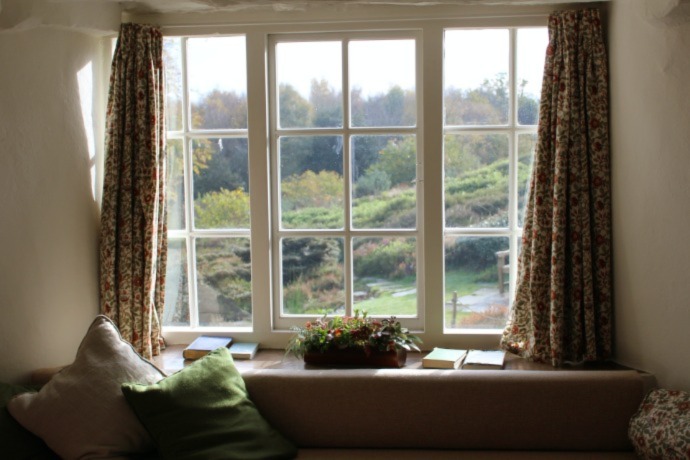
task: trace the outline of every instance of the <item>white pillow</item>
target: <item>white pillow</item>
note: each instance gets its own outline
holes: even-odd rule
[[[28,393],[15,396],[7,405],[10,414],[24,427],[44,440],[49,447],[62,458],[73,459],[115,458],[154,450],[154,443],[126,401],[121,390],[121,384],[125,382],[152,384],[166,376],[163,372],[136,352],[131,345],[122,339],[116,326],[105,316],[99,315],[90,326],[78,349],[74,363],[57,374],[37,393]]]

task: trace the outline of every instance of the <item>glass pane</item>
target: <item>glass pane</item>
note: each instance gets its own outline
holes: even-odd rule
[[[445,213],[446,227],[471,227],[475,228],[508,227],[508,201],[509,185],[508,136],[501,134],[467,134],[465,135],[446,135],[444,141],[445,193]]]
[[[518,136],[518,227],[524,226],[524,220],[530,184],[537,138],[537,134],[522,134]]]
[[[165,284],[165,302],[162,322],[163,326],[190,326],[189,307],[189,298],[187,268],[187,263],[186,244],[184,239],[168,239],[168,245],[166,275]]]
[[[278,43],[276,47],[276,68],[279,98],[279,127],[284,128],[343,127],[342,90],[342,64],[341,60],[342,46],[340,41],[329,41],[327,42],[300,42]]]
[[[415,40],[381,40],[353,41],[349,44],[352,126],[414,126],[416,122],[415,75]]]
[[[167,130],[172,131],[178,131],[182,130],[182,105],[183,101],[182,70],[181,38],[177,37],[164,37],[163,42],[163,56],[165,71],[165,105]]]
[[[509,66],[509,35],[507,29],[484,29],[480,30],[449,30],[445,32],[444,85],[445,125],[500,125],[508,123],[509,92],[508,86]]]
[[[370,315],[397,316],[413,316],[417,314],[416,252],[416,238],[385,237],[383,238],[353,238],[353,269],[354,273],[353,300],[353,307],[365,311]]]
[[[282,270],[282,311],[286,314],[304,314],[321,315],[326,313],[331,314],[344,314],[345,299],[343,265],[343,238],[284,238],[281,242]]]
[[[193,163],[194,215],[195,228],[202,229],[237,228],[248,229],[250,225],[248,162],[247,138],[195,139],[192,144]]]
[[[183,144],[182,140],[177,139],[173,140],[169,139],[167,142],[167,179],[167,188],[166,192],[167,210],[167,224],[169,230],[179,230],[185,228],[185,220],[184,205],[185,201],[184,190],[184,167]]]
[[[344,193],[342,171],[343,140],[341,136],[296,136],[279,138],[280,187],[282,226],[288,229],[338,229],[344,226],[343,207]]]
[[[246,238],[198,238],[196,244],[197,294],[200,326],[252,326],[251,275],[250,240]]]
[[[509,241],[508,237],[445,237],[445,328],[503,329],[507,320],[509,309],[508,257]]]
[[[406,136],[352,136],[352,174],[354,185],[352,189],[353,201],[353,228],[403,228],[412,229],[416,227],[416,136],[408,135]]]
[[[548,32],[546,28],[527,28],[517,30],[517,87],[518,109],[518,123],[522,125],[538,125],[539,107],[546,50],[548,43]]]
[[[247,129],[246,70],[246,52],[244,35],[232,37],[217,37],[191,38],[187,40],[187,62],[189,95],[191,107],[191,129]]]

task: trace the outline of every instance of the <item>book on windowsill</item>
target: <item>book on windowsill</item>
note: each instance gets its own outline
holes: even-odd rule
[[[425,368],[458,369],[467,353],[467,350],[461,349],[452,349],[438,348],[434,348],[434,349],[422,359],[422,366]]]
[[[196,360],[206,355],[211,351],[222,347],[229,348],[233,342],[233,339],[229,337],[209,336],[202,335],[198,337],[189,345],[183,350],[183,359]]]
[[[247,342],[243,343],[234,343],[229,349],[231,354],[234,359],[253,359],[257,353],[259,344],[257,343],[252,343]]]
[[[469,350],[462,365],[462,369],[478,369],[499,370],[504,368],[505,350]]]

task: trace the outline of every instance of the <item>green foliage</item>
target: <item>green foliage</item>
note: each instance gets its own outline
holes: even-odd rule
[[[216,300],[221,308],[221,313],[225,321],[235,322],[249,319],[251,315],[251,273],[249,240],[245,238],[202,238],[197,240],[197,268],[202,282],[211,287],[216,294]]]
[[[198,228],[249,228],[250,220],[249,195],[242,190],[238,189],[231,191],[222,188],[217,192],[210,192],[195,201],[195,223]]]
[[[283,276],[284,284],[290,284],[296,280],[301,276],[309,276],[318,274],[318,270],[325,266],[332,264],[336,264],[340,261],[342,252],[340,245],[340,240],[332,238],[284,238],[282,242]]]
[[[391,279],[398,279],[414,274],[416,265],[416,245],[414,239],[388,238],[376,239],[369,239],[359,242],[354,251],[354,272],[356,277],[375,277]]]
[[[308,170],[298,176],[292,176],[283,181],[281,185],[281,208],[283,212],[299,209],[310,208],[334,208],[342,210],[343,198],[343,178],[338,174],[331,171],[321,171],[317,173]]]
[[[353,223],[356,228],[414,228],[416,224],[416,192],[414,188],[404,188],[393,189],[380,195],[358,198],[355,199],[353,205]]]
[[[399,139],[391,139],[388,143],[379,153],[379,160],[370,167],[369,171],[383,171],[389,178],[393,185],[405,184],[410,185],[416,178],[416,144],[414,136],[406,136]]]
[[[391,187],[391,181],[388,175],[385,171],[378,169],[368,170],[363,176],[361,176],[355,185],[356,195],[358,197],[369,195],[375,195],[390,189]]]
[[[495,272],[496,262],[496,252],[508,249],[508,242],[507,238],[488,237],[457,237],[454,242],[450,244],[446,244],[445,251],[445,263],[447,269],[460,267],[467,268],[477,271],[484,270],[491,267]],[[490,280],[479,280],[482,281],[492,281]]]
[[[403,327],[394,317],[383,319],[368,318],[365,311],[361,317],[356,309],[354,317],[340,316],[329,319],[326,315],[312,322],[307,322],[304,327],[295,327],[291,329],[296,333],[288,343],[286,353],[291,353],[298,357],[302,357],[306,352],[324,352],[330,350],[354,349],[363,351],[368,354],[374,351],[391,351],[399,349],[414,350],[419,351],[418,345],[422,342],[417,336],[410,334],[408,329]]]

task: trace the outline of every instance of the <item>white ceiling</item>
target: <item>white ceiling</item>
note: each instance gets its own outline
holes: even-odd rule
[[[120,5],[123,10],[131,14],[169,13],[192,12],[214,12],[223,11],[228,12],[267,9],[278,11],[287,11],[302,10],[314,7],[340,6],[369,4],[380,5],[396,5],[419,6],[448,5],[522,5],[573,3],[573,0],[123,0],[48,0],[52,3],[80,3],[103,4],[107,3]],[[598,0],[584,0],[586,2]]]

